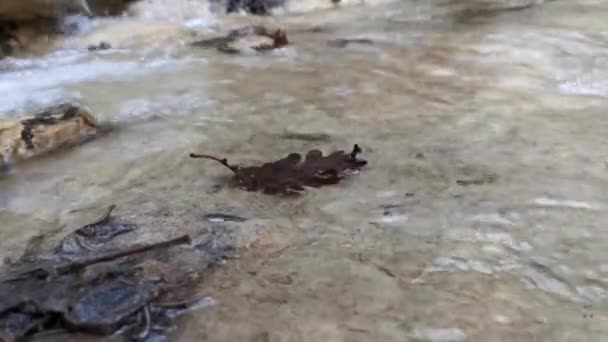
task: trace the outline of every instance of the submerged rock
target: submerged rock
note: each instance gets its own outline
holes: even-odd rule
[[[69,325],[76,326],[81,330],[106,335],[113,333],[117,329],[116,327],[122,325],[149,303],[158,295],[159,289],[154,286],[145,283],[141,284],[119,280],[112,280],[93,287],[83,289],[83,293],[72,300],[69,305],[64,318]]]
[[[29,52],[35,52],[39,53],[45,51],[35,51],[48,45],[49,37],[75,33],[75,25],[66,22],[67,15],[80,14],[88,17],[118,15],[125,12],[131,3],[137,0],[0,0],[0,59],[9,56]]]
[[[76,144],[92,138],[97,135],[98,122],[90,111],[82,107],[71,104],[61,104],[44,109],[38,113],[20,118],[0,121],[0,165],[5,166],[15,162],[37,156],[66,145]]]
[[[0,21],[0,59],[13,54],[15,47],[19,42],[15,32],[17,28],[16,23],[9,21]]]
[[[88,4],[89,10],[92,15],[97,16],[110,16],[119,15],[124,12],[131,3],[138,0],[85,0]]]
[[[66,14],[71,13],[90,13],[90,9],[87,1],[83,0],[4,0],[0,2],[0,20],[27,21],[42,19],[57,19]]]
[[[60,19],[68,14],[85,14],[90,16],[117,15],[123,12],[128,6],[128,5],[137,0],[2,0],[0,3],[0,20],[25,21],[29,21],[43,19]]]

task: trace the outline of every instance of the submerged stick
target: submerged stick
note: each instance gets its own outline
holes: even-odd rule
[[[98,256],[83,260],[72,262],[66,265],[62,265],[55,268],[56,273],[60,274],[70,272],[76,271],[91,265],[112,260],[145,252],[156,249],[164,248],[182,244],[191,244],[191,238],[187,234],[173,239],[151,244],[133,247],[127,249]]]
[[[191,158],[195,158],[208,159],[216,161],[223,165],[229,169],[234,173],[236,174],[238,172],[239,168],[238,166],[233,166],[229,164],[226,158],[221,159],[217,157],[209,155],[203,154],[199,154],[191,153],[190,156]]]
[[[149,335],[150,335],[151,329],[151,322],[150,305],[148,304],[143,307],[143,313],[144,323],[142,331],[137,335],[138,340],[146,340]]]
[[[0,283],[5,282],[17,281],[31,277],[47,279],[49,276],[67,274],[65,273],[74,272],[95,264],[146,252],[151,250],[169,247],[182,244],[190,244],[191,240],[190,236],[186,234],[176,238],[156,243],[146,245],[131,247],[124,250],[109,253],[82,260],[55,265],[36,265],[20,271],[13,275],[3,279],[0,279]]]

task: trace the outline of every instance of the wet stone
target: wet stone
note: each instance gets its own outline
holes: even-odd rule
[[[30,315],[28,315],[16,312],[17,313],[10,313],[4,316],[0,321],[0,341],[12,341],[23,335],[27,332],[34,321]]]
[[[116,325],[123,323],[144,306],[151,302],[155,296],[157,291],[144,285],[132,284],[120,280],[102,284],[92,289],[86,289],[83,294],[72,301],[69,306],[69,310],[65,316],[66,319],[69,324],[83,329],[104,334],[109,334],[116,329]]]
[[[67,103],[62,103],[22,117],[17,119],[6,119],[0,120],[0,165],[10,165],[22,160],[43,154],[67,145],[76,145],[92,139],[97,136],[98,126],[96,118],[85,107]]]
[[[20,44],[15,34],[17,26],[14,22],[6,21],[0,21],[0,59],[12,55],[15,51],[15,47]]]

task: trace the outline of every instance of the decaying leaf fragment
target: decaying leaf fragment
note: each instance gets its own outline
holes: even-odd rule
[[[301,155],[297,153],[292,153],[282,159],[259,166],[243,167],[229,164],[227,160],[209,155],[191,153],[190,158],[201,158],[215,160],[231,170],[242,188],[248,191],[256,191],[261,190],[266,194],[293,193],[304,191],[304,186],[315,187],[339,183],[347,175],[358,170],[368,162],[356,156],[363,151],[355,144],[352,151],[348,154],[341,150],[326,156],[319,150],[312,150],[307,153],[303,162]]]
[[[110,215],[117,206],[113,204],[107,208],[104,214],[94,221],[79,228],[64,238],[55,252],[65,255],[71,254],[74,255],[80,254],[84,251],[89,252],[94,250],[98,246],[115,238],[116,236],[131,232],[137,229],[137,225],[116,219]]]
[[[205,48],[215,48],[222,53],[235,54],[240,53],[243,49],[249,48],[258,51],[265,51],[280,48],[289,44],[285,31],[279,29],[275,30],[270,30],[263,26],[255,25],[231,30],[227,36],[198,41],[191,44],[193,46]]]

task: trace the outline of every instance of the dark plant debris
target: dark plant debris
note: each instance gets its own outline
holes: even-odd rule
[[[16,23],[11,21],[0,21],[0,59],[10,55],[14,54],[16,46],[21,46],[21,43],[15,33],[18,27]]]
[[[215,160],[232,171],[241,188],[248,191],[256,191],[260,190],[268,194],[280,194],[299,193],[305,190],[304,186],[315,187],[339,183],[345,176],[357,171],[368,162],[356,157],[362,150],[355,143],[352,152],[337,151],[325,157],[320,150],[312,150],[307,153],[303,162],[301,154],[292,153],[282,159],[259,166],[243,167],[229,164],[227,159],[203,154],[190,154],[190,158],[199,158]]]
[[[332,137],[328,134],[322,133],[300,133],[290,132],[286,132],[280,135],[281,139],[291,140],[295,140],[313,142],[330,142]]]
[[[112,48],[110,44],[103,41],[96,45],[91,45],[87,47],[88,51],[92,51],[107,50]]]
[[[26,261],[7,267],[0,275],[0,341],[4,342],[25,340],[40,334],[56,333],[71,334],[121,335],[130,340],[144,340],[150,336],[160,336],[173,326],[175,318],[197,306],[201,299],[194,298],[194,288],[201,279],[201,272],[215,264],[223,261],[234,251],[233,247],[219,240],[208,240],[190,248],[180,249],[180,254],[173,255],[167,262],[158,260],[173,246],[191,244],[190,236],[183,236],[154,243],[135,245],[123,248],[106,248],[102,251],[83,250],[76,258],[67,259],[63,256],[59,247],[53,249],[50,255],[38,256],[31,262]],[[102,241],[109,242],[105,238],[113,234],[99,234],[97,227],[106,227],[111,220],[112,205],[100,219],[75,231],[72,235],[83,234],[96,237],[103,236]],[[188,266],[182,260],[190,260],[194,266]],[[41,245],[38,238],[32,246]]]
[[[469,186],[476,186],[481,185],[492,184],[496,182],[498,178],[497,175],[493,174],[485,174],[478,177],[466,178],[456,180],[457,184],[464,187]]]
[[[58,247],[56,252],[64,254],[78,254],[84,251],[93,251],[98,246],[111,240],[117,236],[133,231],[137,229],[137,225],[130,223],[114,219],[111,214],[116,207],[115,205],[111,205],[102,216],[93,222],[86,225],[76,230],[64,238]]]
[[[251,48],[257,51],[265,51],[280,48],[289,44],[286,33],[282,30],[270,30],[263,26],[255,25],[251,26],[248,26],[230,31],[227,36],[203,40],[192,43],[193,46],[205,48],[216,48],[218,51],[229,54],[236,54],[241,52],[237,46],[236,48],[233,44],[242,39],[255,37],[264,38],[267,42],[252,44]]]
[[[337,39],[331,40],[327,42],[327,45],[331,47],[342,48],[344,48],[351,44],[372,45],[375,43],[371,40],[369,39],[359,38],[355,38],[351,39]]]

